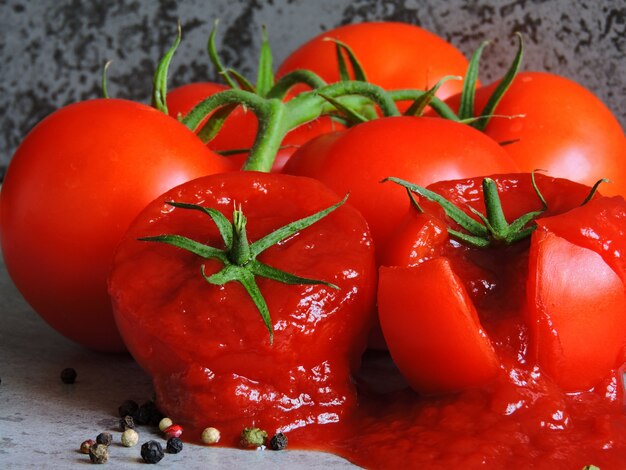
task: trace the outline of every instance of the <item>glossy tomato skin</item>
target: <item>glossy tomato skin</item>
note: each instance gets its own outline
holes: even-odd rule
[[[404,372],[417,389],[427,390],[438,387],[449,391],[488,382],[482,371],[494,362],[488,349],[483,348],[480,356],[468,354],[468,350],[481,351],[482,336],[461,335],[455,340],[456,348],[463,344],[466,350],[452,358],[441,354],[421,353],[430,368],[435,361],[443,378],[430,371],[402,359],[414,355],[405,341],[395,341],[394,337],[411,338],[424,333],[424,324],[429,338],[450,336],[449,331],[467,324],[477,310],[479,323],[474,329],[478,333],[484,331],[496,352],[505,376],[531,370],[535,366],[563,391],[574,392],[590,389],[606,380],[622,362],[626,340],[626,295],[623,257],[626,228],[626,202],[620,197],[597,197],[580,208],[589,191],[589,187],[566,180],[551,178],[537,174],[537,185],[547,202],[548,208],[538,219],[538,228],[529,239],[507,247],[484,249],[471,248],[451,240],[441,230],[441,222],[449,223],[440,209],[423,202],[426,213],[407,215],[401,231],[392,237],[383,256],[383,261],[408,271],[406,283],[392,282],[397,272],[381,269],[378,301],[380,320],[392,356],[398,356]],[[498,186],[506,219],[511,222],[522,214],[542,208],[528,174],[492,176]],[[484,213],[480,178],[436,183],[429,187],[469,213],[468,205]],[[449,375],[441,372],[464,365],[477,372],[454,384],[442,380]],[[443,313],[436,308],[449,303],[436,294],[444,285],[458,301]],[[389,306],[401,303],[406,296],[413,300],[413,308],[399,316]],[[431,318],[453,310],[462,312],[439,324]],[[434,268],[442,263],[449,267],[448,271]],[[410,314],[413,322],[405,321]]]
[[[608,195],[626,195],[626,139],[620,124],[608,108],[588,90],[567,78],[544,72],[522,72],[517,75],[509,89],[495,110],[495,115],[520,116],[510,119],[496,117],[491,120],[484,132],[498,142],[511,142],[503,147],[513,158],[519,166],[521,171],[546,170],[549,174],[590,185],[602,178],[609,178],[612,183],[603,187],[603,192]],[[475,111],[479,114],[498,83],[494,83],[478,89],[476,94]],[[458,96],[450,98],[449,104],[454,107],[458,106]]]
[[[339,201],[338,196],[313,179],[276,174],[238,172],[201,178],[182,185],[155,200],[137,217],[120,245],[109,285],[118,325],[134,358],[152,375],[160,409],[194,435],[210,424],[219,428],[226,445],[234,445],[243,428],[253,424],[269,431],[337,421],[355,404],[355,393],[349,375],[357,369],[373,316],[376,276],[372,241],[363,217],[347,203],[315,224],[262,253],[260,261],[297,275],[335,283],[339,289],[318,285],[289,285],[258,277],[257,282],[267,302],[275,331],[273,345],[258,311],[242,287],[234,281],[219,287],[206,282],[201,275],[201,265],[206,263],[208,275],[219,268],[218,264],[167,245],[137,241],[138,237],[168,233],[180,234],[219,247],[223,246],[215,225],[205,214],[168,207],[166,201],[194,202],[219,210],[230,220],[234,203],[242,205],[249,240],[253,242],[289,222],[308,216]]]
[[[440,180],[448,180],[493,173],[515,171],[516,167],[510,158],[497,143],[469,126],[437,118],[394,117],[373,120],[350,128],[335,139],[330,138],[314,140],[295,153],[285,167],[284,172],[291,174],[310,176],[318,179],[340,194],[351,193],[351,203],[362,212],[369,224],[378,250],[383,248],[392,232],[409,207],[409,201],[404,189],[392,183],[380,184],[384,178],[392,176],[404,179],[424,186]]]
[[[218,152],[249,149],[253,146],[258,130],[258,122],[255,113],[239,105],[229,116],[216,136],[207,143],[208,148]],[[299,147],[316,136],[344,128],[344,126],[328,117],[322,117],[313,121],[300,126],[290,131],[285,137],[274,161],[271,171],[280,172],[290,157]],[[198,104],[206,98],[229,88],[223,85],[210,82],[199,82],[181,86],[169,92],[167,97],[168,113],[174,117],[183,117],[187,114]],[[243,152],[228,156],[235,166],[241,167],[245,162],[249,152]]]
[[[180,123],[147,106],[118,99],[97,99],[67,106],[47,117],[32,130],[20,145],[9,166],[0,197],[2,251],[9,274],[24,297],[51,326],[70,339],[90,348],[105,351],[121,351],[125,349],[114,322],[106,286],[115,248],[131,220],[147,203],[166,190],[194,177],[230,170],[230,164],[210,151]]]
[[[436,35],[416,26],[397,22],[363,22],[339,27],[322,33],[303,45],[286,58],[277,71],[277,76],[282,76],[289,72],[300,69],[312,70],[330,83],[339,81],[339,74],[334,43],[324,38],[338,39],[350,46],[363,67],[370,82],[389,90],[409,88],[423,90],[431,88],[441,78],[448,75],[464,76],[468,63],[462,53],[452,45]],[[462,90],[462,84],[460,80],[451,80],[442,85],[437,94],[443,99]]]

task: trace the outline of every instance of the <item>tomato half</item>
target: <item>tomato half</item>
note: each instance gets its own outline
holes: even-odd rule
[[[603,192],[608,195],[620,194],[626,196],[626,137],[617,119],[603,103],[587,89],[566,78],[543,72],[520,72],[494,111],[497,116],[519,116],[509,119],[502,117],[493,117],[485,129],[486,134],[499,142],[508,143],[502,147],[515,161],[522,171],[545,170],[550,174],[591,185],[602,178],[609,178],[612,184],[603,186]],[[478,89],[476,93],[475,112],[480,113],[497,84],[495,83]],[[451,107],[458,106],[458,96],[450,98]]]
[[[171,187],[199,176],[228,170],[232,167],[226,160],[210,151],[187,129],[177,121],[147,106],[128,101],[113,99],[99,99],[78,103],[62,108],[39,123],[24,139],[9,165],[0,196],[2,249],[8,271],[20,292],[36,311],[55,329],[70,339],[90,348],[106,351],[121,351],[125,348],[114,322],[106,286],[115,248],[130,222],[147,203]]]
[[[160,409],[196,436],[208,425],[219,427],[224,442],[235,446],[243,428],[253,424],[269,431],[336,422],[355,404],[356,396],[349,374],[358,368],[373,314],[376,280],[373,246],[365,220],[348,202],[324,218],[264,251],[258,259],[269,266],[300,276],[327,281],[337,286],[288,284],[257,276],[257,285],[266,300],[274,332],[273,345],[268,339],[268,332],[250,296],[238,281],[216,286],[205,281],[202,274],[211,275],[223,267],[222,262],[201,257],[172,246],[136,240],[140,237],[174,233],[220,248],[225,248],[215,223],[203,212],[168,206],[167,201],[193,203],[222,212],[230,221],[234,205],[240,206],[246,218],[247,239],[253,243],[278,228],[329,207],[339,201],[337,195],[313,179],[269,173],[236,172],[197,179],[180,186],[157,198],[136,218],[119,247],[109,285],[117,322],[133,356],[152,376]]]
[[[495,374],[493,349],[504,375],[538,368],[563,390],[572,392],[590,389],[608,378],[623,361],[626,344],[626,271],[624,262],[626,223],[626,202],[622,197],[597,197],[581,206],[591,188],[570,181],[536,175],[537,186],[545,198],[548,208],[537,221],[538,226],[530,238],[509,246],[474,248],[452,239],[441,228],[450,222],[439,208],[423,202],[424,213],[408,215],[400,231],[391,238],[383,257],[384,262],[401,266],[381,269],[378,301],[380,321],[390,351],[403,373],[417,390],[457,390],[489,382]],[[532,186],[529,174],[493,176],[500,193],[505,217],[510,222],[525,213],[541,209],[542,205]],[[468,206],[483,212],[481,178],[435,183],[429,188],[469,213]],[[472,327],[472,334],[454,333]]]
[[[297,69],[308,69],[318,74],[330,84],[340,79],[334,43],[325,38],[334,38],[347,44],[354,52],[361,64],[370,82],[389,90],[403,89],[407,88],[423,90],[429,89],[443,77],[449,75],[464,76],[467,68],[468,62],[460,51],[451,44],[434,34],[414,25],[392,22],[363,22],[339,27],[322,33],[300,47],[286,58],[277,71],[278,78]],[[443,99],[462,90],[462,81],[452,80],[445,83],[438,91],[437,96]]]
[[[315,177],[340,194],[350,193],[351,203],[361,211],[369,224],[378,250],[382,248],[409,206],[408,198],[404,189],[392,183],[381,184],[382,179],[393,176],[424,185],[439,181],[499,172],[515,171],[516,167],[510,158],[495,141],[474,129],[462,124],[437,118],[394,117],[373,120],[353,127],[333,136],[325,136],[311,141],[294,154],[283,170],[287,173]]]

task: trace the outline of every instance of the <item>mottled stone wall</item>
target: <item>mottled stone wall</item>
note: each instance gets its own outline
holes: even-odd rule
[[[214,19],[220,18],[219,43],[225,63],[249,74],[254,72],[261,25],[267,25],[277,64],[293,49],[319,32],[342,24],[370,20],[398,20],[420,25],[444,37],[468,55],[485,39],[493,39],[492,45],[485,53],[481,80],[488,82],[504,71],[512,56],[515,30],[524,33],[527,45],[524,68],[554,71],[573,79],[589,88],[608,104],[624,125],[626,121],[626,5],[623,0],[456,0],[448,1],[426,0],[207,0],[156,1],[124,0],[0,0],[0,107],[3,111],[0,127],[0,167],[7,163],[21,139],[41,118],[64,104],[100,95],[100,70],[107,59],[114,60],[109,73],[109,92],[115,96],[147,101],[156,62],[173,41],[177,19],[182,21],[184,39],[172,65],[171,86],[195,80],[216,79],[206,54],[206,41]]]

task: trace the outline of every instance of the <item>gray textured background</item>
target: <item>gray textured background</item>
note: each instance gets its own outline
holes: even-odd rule
[[[214,19],[221,19],[218,41],[225,63],[248,74],[254,72],[262,24],[267,25],[277,64],[293,49],[321,31],[343,24],[369,20],[399,20],[419,25],[449,40],[468,56],[486,38],[494,41],[483,57],[482,81],[487,82],[499,76],[512,58],[513,32],[522,31],[526,39],[525,69],[553,71],[573,79],[590,89],[610,107],[624,126],[626,121],[626,3],[622,0],[456,0],[448,1],[426,0],[206,0],[113,1],[101,0],[0,0],[0,107],[3,111],[0,127],[0,167],[7,164],[21,139],[41,118],[64,104],[100,95],[100,74],[104,61],[114,60],[109,72],[109,93],[113,95],[147,102],[155,63],[172,42],[178,18],[183,24],[183,41],[172,65],[170,86],[192,81],[216,79],[206,54],[206,41]]]

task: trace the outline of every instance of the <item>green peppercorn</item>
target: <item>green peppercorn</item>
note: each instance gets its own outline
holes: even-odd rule
[[[96,443],[98,444],[102,444],[106,446],[109,446],[112,442],[113,438],[110,432],[101,432],[96,438]]]
[[[107,462],[109,456],[108,447],[103,444],[96,444],[91,446],[89,450],[89,456],[92,463],[97,464],[103,464]]]
[[[264,445],[267,438],[267,432],[258,428],[245,428],[241,435],[240,443],[242,447],[247,448],[256,448],[260,447]]]
[[[66,368],[61,371],[61,372],[60,376],[61,380],[64,384],[73,384],[75,381],[77,377],[77,372],[72,368]]]
[[[162,447],[160,443],[156,441],[152,440],[142,444],[141,449],[141,456],[146,463],[155,464],[162,460],[164,456],[164,452]]]
[[[287,447],[288,443],[288,439],[286,435],[282,433],[279,432],[270,439],[270,449],[278,451],[283,450]]]
[[[183,447],[183,441],[178,437],[171,437],[171,438],[167,440],[166,448],[167,452],[172,454],[176,454],[182,451]]]

